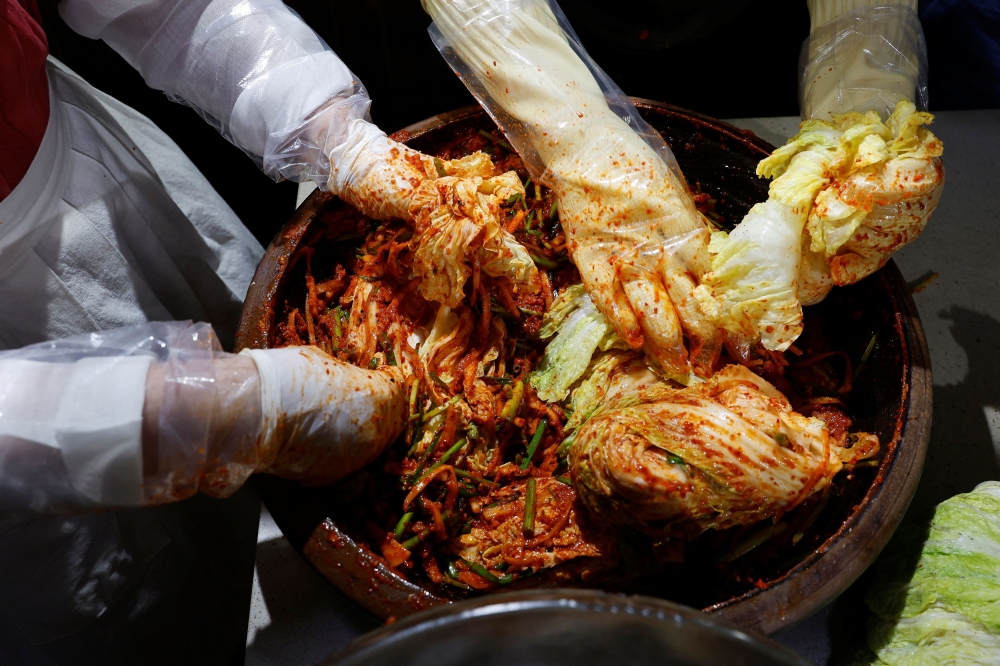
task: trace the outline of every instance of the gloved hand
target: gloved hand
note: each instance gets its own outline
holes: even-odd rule
[[[878,0],[810,1],[814,28],[803,46],[801,90],[803,120],[799,133],[758,165],[757,175],[772,178],[768,201],[755,206],[731,234],[715,233],[710,248],[712,268],[698,292],[719,325],[745,350],[759,340],[768,349],[784,351],[802,332],[802,306],[821,302],[833,287],[852,284],[881,268],[895,251],[919,235],[939,202],[943,184],[942,143],[926,127],[934,118],[916,107],[926,105],[924,37],[911,0],[890,6]]]
[[[391,366],[372,371],[348,365],[313,347],[253,350],[239,356],[222,352],[210,326],[185,322],[152,322],[136,326],[73,337],[0,353],[0,510],[62,511],[155,504],[180,500],[199,492],[218,497],[230,495],[254,472],[270,473],[312,485],[330,483],[361,469],[400,434],[407,418],[403,371]]]
[[[707,244],[709,233],[690,196],[668,146],[641,118],[632,103],[589,58],[553,1],[535,0],[513,3],[496,0],[423,0],[424,9],[435,19],[430,32],[438,48],[477,98],[500,123],[536,180],[554,189],[570,254],[596,307],[610,320],[619,336],[634,348],[643,348],[667,373],[684,377],[693,369],[707,376],[720,348],[718,334],[692,294],[700,276],[708,267]]]
[[[399,367],[387,366],[374,370],[360,368],[331,357],[317,347],[288,347],[268,350],[244,350],[241,354],[252,358],[260,377],[261,412],[263,423],[259,441],[256,470],[299,481],[307,485],[321,485],[331,483],[359,470],[376,457],[401,434],[406,420],[407,409],[404,372]]]
[[[413,224],[416,242],[413,265],[414,272],[422,278],[420,289],[424,297],[452,307],[458,306],[464,298],[463,287],[471,272],[475,252],[484,273],[496,277],[505,277],[521,287],[537,291],[537,270],[527,251],[501,224],[499,204],[513,195],[524,196],[524,187],[514,171],[498,175],[490,158],[481,151],[461,159],[442,160],[420,153],[388,138],[381,130],[364,119],[351,122],[345,141],[331,151],[329,189],[368,216],[378,220],[403,219]]]

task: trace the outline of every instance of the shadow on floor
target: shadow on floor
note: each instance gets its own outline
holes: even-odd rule
[[[1000,479],[994,431],[991,427],[988,411],[1000,409],[1000,322],[988,315],[957,306],[941,313],[940,317],[948,322],[951,334],[967,356],[968,372],[960,383],[934,387],[933,421],[930,446],[919,486],[900,528],[913,530],[929,518],[929,510],[945,499],[970,490],[983,481]],[[827,663],[833,666],[852,664],[857,653],[866,645],[866,621],[870,614],[864,603],[864,596],[877,574],[877,562],[834,603],[828,614],[827,624],[832,652]]]

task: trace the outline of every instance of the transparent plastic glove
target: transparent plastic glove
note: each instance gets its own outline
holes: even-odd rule
[[[377,370],[362,369],[333,358],[315,347],[289,347],[272,350],[244,350],[241,354],[249,356],[257,366],[261,380],[261,402],[264,422],[260,445],[262,452],[258,470],[312,485],[329,484],[359,470],[376,457],[401,434],[406,421],[407,403],[404,372],[399,367],[385,366]]]
[[[497,122],[524,160],[534,178],[555,190],[570,253],[595,304],[630,346],[644,349],[671,375],[686,376],[692,367],[706,374],[720,349],[716,330],[692,296],[698,279],[708,266],[706,248],[709,234],[687,191],[672,154],[660,136],[642,120],[631,101],[589,58],[556,4],[545,0],[421,0],[426,11],[432,16],[431,37],[446,59]],[[684,338],[692,349],[689,360]]]
[[[72,337],[0,353],[0,507],[7,510],[67,511],[92,508],[134,506],[182,499],[200,490],[219,496],[233,492],[257,465],[256,444],[260,429],[258,378],[252,365],[222,353],[210,325],[186,322],[152,323]],[[150,393],[155,395],[155,410],[148,410]]]
[[[103,39],[142,74],[147,84],[192,107],[227,138],[250,155],[269,177],[299,181],[312,180],[325,189],[329,173],[328,154],[344,140],[351,120],[367,117],[370,101],[363,86],[329,47],[296,15],[279,0],[150,0],[140,3],[123,0],[63,0],[59,12],[70,27],[86,37]]]
[[[148,505],[180,500],[199,492],[218,497],[230,496],[254,472],[263,471],[311,483],[330,483],[355,471],[376,456],[403,430],[406,410],[401,374],[397,369],[363,370],[333,359],[313,347],[252,351],[252,357],[223,353],[209,324],[184,322],[152,322],[131,327],[77,336],[0,353],[0,510],[70,511]]]
[[[908,95],[915,94],[926,103],[922,30],[913,10],[903,6],[853,9],[816,29],[804,47],[804,54],[817,49],[815,59],[805,62],[805,71],[821,71],[803,89],[803,121],[798,134],[758,165],[757,174],[772,179],[768,201],[755,206],[731,234],[715,233],[710,246],[712,269],[697,293],[718,324],[727,331],[735,349],[744,351],[758,341],[771,350],[785,350],[802,332],[802,306],[820,302],[834,286],[852,284],[881,268],[895,251],[919,235],[939,201],[944,179],[941,142],[926,128],[934,116],[918,111]],[[814,18],[845,9],[842,4],[818,0],[810,5]]]
[[[422,278],[420,289],[425,298],[456,308],[464,299],[464,283],[471,276],[476,258],[486,273],[495,277],[507,277],[515,283],[532,291],[537,290],[537,270],[528,253],[500,223],[500,203],[513,194],[525,195],[523,186],[515,172],[498,175],[490,158],[481,152],[457,160],[440,160],[416,151],[390,139],[373,124],[358,119],[351,124],[347,139],[330,154],[331,171],[329,189],[370,217],[382,220],[400,218],[413,223],[417,247],[414,254],[413,271]]]
[[[926,110],[928,101],[926,44],[916,11],[916,2],[909,0],[811,0],[812,27],[809,38],[803,43],[800,59],[800,98],[802,117],[831,120],[834,114],[874,110],[887,117],[901,99],[914,102],[920,110]]]

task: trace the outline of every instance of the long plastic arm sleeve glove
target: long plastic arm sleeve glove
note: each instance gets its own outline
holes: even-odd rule
[[[784,350],[802,333],[802,307],[823,300],[832,287],[852,284],[881,268],[896,250],[918,237],[937,205],[943,185],[942,144],[926,127],[934,118],[914,105],[926,105],[925,62],[922,31],[911,0],[891,6],[869,7],[875,0],[814,0],[809,3],[815,29],[803,46],[802,111],[804,120],[798,134],[758,165],[757,174],[772,179],[768,201],[755,206],[731,234],[715,233],[711,244],[712,271],[704,280],[716,303],[716,321],[745,347],[759,340],[769,349]]]
[[[454,306],[462,299],[464,281],[472,272],[471,250],[481,249],[480,264],[489,275],[504,276],[525,287],[534,284],[537,272],[528,254],[499,223],[499,196],[523,189],[516,177],[496,182],[493,163],[482,153],[469,160],[445,161],[442,174],[432,158],[395,142],[367,120],[370,101],[362,85],[320,38],[279,0],[149,0],[140,4],[123,0],[64,0],[61,9],[65,21],[79,33],[104,40],[141,72],[148,84],[195,108],[225,136],[248,153],[270,177],[302,181],[311,179],[375,219],[401,218],[413,223],[418,236],[414,268],[423,279],[421,290],[426,298]]]
[[[233,493],[252,472],[268,472],[313,483],[331,482],[360,469],[400,433],[406,413],[401,378],[390,371],[363,370],[337,361],[315,350],[294,348],[254,352],[252,358],[223,353],[209,325],[175,322],[146,324],[40,344],[0,354],[0,508],[7,510],[65,511],[134,506],[180,500],[199,491],[218,497]]]
[[[833,115],[856,111],[876,110],[884,117],[890,115],[900,100],[913,101],[921,111],[927,108],[927,61],[924,35],[916,12],[917,0],[808,0],[812,22],[810,35],[803,44],[800,59],[800,98],[802,117],[830,120]]]
[[[64,0],[59,9],[68,26],[87,37],[103,39],[142,74],[147,84],[194,108],[227,138],[250,155],[270,177],[303,181],[311,179],[325,189],[330,173],[328,155],[345,140],[350,122],[367,116],[371,101],[362,85],[329,47],[296,15],[279,0],[148,0],[139,3],[128,0]]]
[[[692,202],[672,154],[660,136],[641,118],[633,104],[588,56],[556,4],[548,0],[421,0],[434,21],[430,33],[440,51],[505,132],[535,178],[555,190],[571,256],[595,305],[632,348],[644,348],[669,374],[686,377],[692,368],[708,372],[719,349],[715,329],[691,296],[697,279],[707,267],[707,228]],[[684,344],[690,342],[690,357]]]

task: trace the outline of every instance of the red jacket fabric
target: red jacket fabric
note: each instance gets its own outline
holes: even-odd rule
[[[41,143],[49,118],[49,95],[45,64],[48,51],[47,39],[41,25],[40,16],[35,0],[0,0],[0,200],[5,199],[25,175]]]

